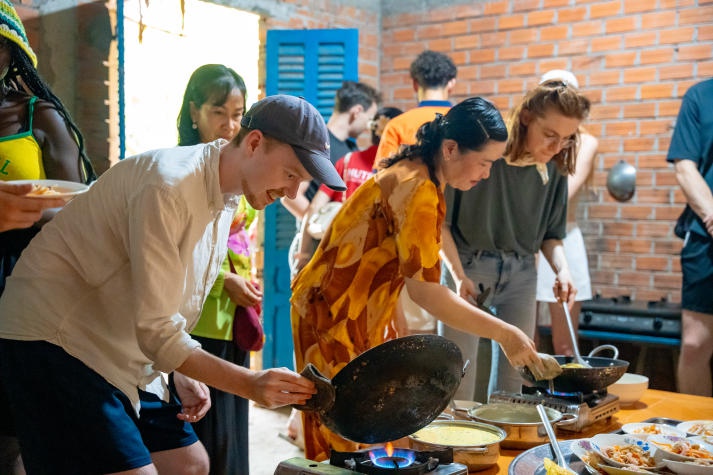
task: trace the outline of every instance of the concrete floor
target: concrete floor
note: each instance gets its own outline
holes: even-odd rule
[[[273,475],[276,467],[282,461],[294,457],[304,457],[303,451],[279,436],[280,433],[286,434],[287,423],[291,409],[289,407],[272,410],[257,406],[251,402],[250,407],[249,431],[250,475]]]

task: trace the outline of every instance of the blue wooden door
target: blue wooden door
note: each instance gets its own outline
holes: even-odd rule
[[[335,93],[344,80],[358,81],[358,29],[334,29],[330,30],[271,30],[267,32],[266,53],[266,95],[283,94],[302,96],[318,109],[327,122],[332,112]],[[288,265],[288,249],[297,229],[296,219],[278,201],[265,209],[264,259],[264,300],[263,311],[266,342],[263,351],[263,368],[286,366],[294,369],[292,336],[290,321],[290,273]]]

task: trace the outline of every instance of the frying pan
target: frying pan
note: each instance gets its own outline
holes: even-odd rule
[[[464,366],[461,353],[456,343],[437,335],[413,335],[388,341],[363,353],[346,365],[330,380],[321,375],[313,365],[308,364],[301,374],[315,382],[318,392],[304,405],[294,405],[296,409],[317,412],[323,424],[336,433],[347,439],[361,443],[381,443],[398,439],[413,433],[430,423],[447,407],[463,377]]]
[[[593,368],[562,368],[563,372],[552,380],[554,390],[558,392],[581,392],[585,394],[603,390],[616,381],[625,373],[629,366],[629,362],[616,359],[618,355],[618,349],[612,345],[602,345],[593,349],[587,357],[581,357]],[[539,388],[546,390],[550,390],[550,380],[536,380],[527,367],[517,368],[522,377]],[[596,357],[592,356],[605,349],[614,350],[614,358]],[[561,365],[574,362],[574,357],[568,356],[553,356]]]

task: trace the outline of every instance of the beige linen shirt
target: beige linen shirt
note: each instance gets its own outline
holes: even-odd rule
[[[159,371],[169,372],[181,365],[199,344],[187,334],[196,324],[203,304],[225,257],[229,228],[238,200],[236,195],[222,195],[219,181],[220,140],[209,144],[151,151],[122,161],[110,169],[85,193],[75,198],[46,225],[24,252],[8,282],[0,303],[0,337],[17,340],[44,340],[59,346],[94,370],[127,395],[138,411],[139,403],[137,387],[149,389],[165,398]]]

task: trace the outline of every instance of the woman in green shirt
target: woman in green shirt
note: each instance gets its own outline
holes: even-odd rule
[[[489,178],[467,191],[446,189],[447,213],[443,231],[443,244],[446,264],[452,277],[451,284],[463,298],[473,299],[486,288],[491,288],[489,305],[502,320],[519,328],[532,339],[535,330],[537,270],[535,257],[540,249],[555,272],[554,292],[558,300],[574,304],[575,291],[561,242],[566,233],[567,193],[567,176],[574,174],[579,137],[579,126],[589,113],[590,101],[565,81],[551,79],[530,90],[510,115],[508,123],[508,141],[503,160],[494,162]],[[465,375],[455,399],[486,401],[489,393],[496,390],[521,392],[522,379],[517,370],[511,367],[497,345],[492,345],[492,361],[475,355],[478,350],[478,338],[440,324],[439,333],[457,342],[466,357],[476,361],[476,367]]]

